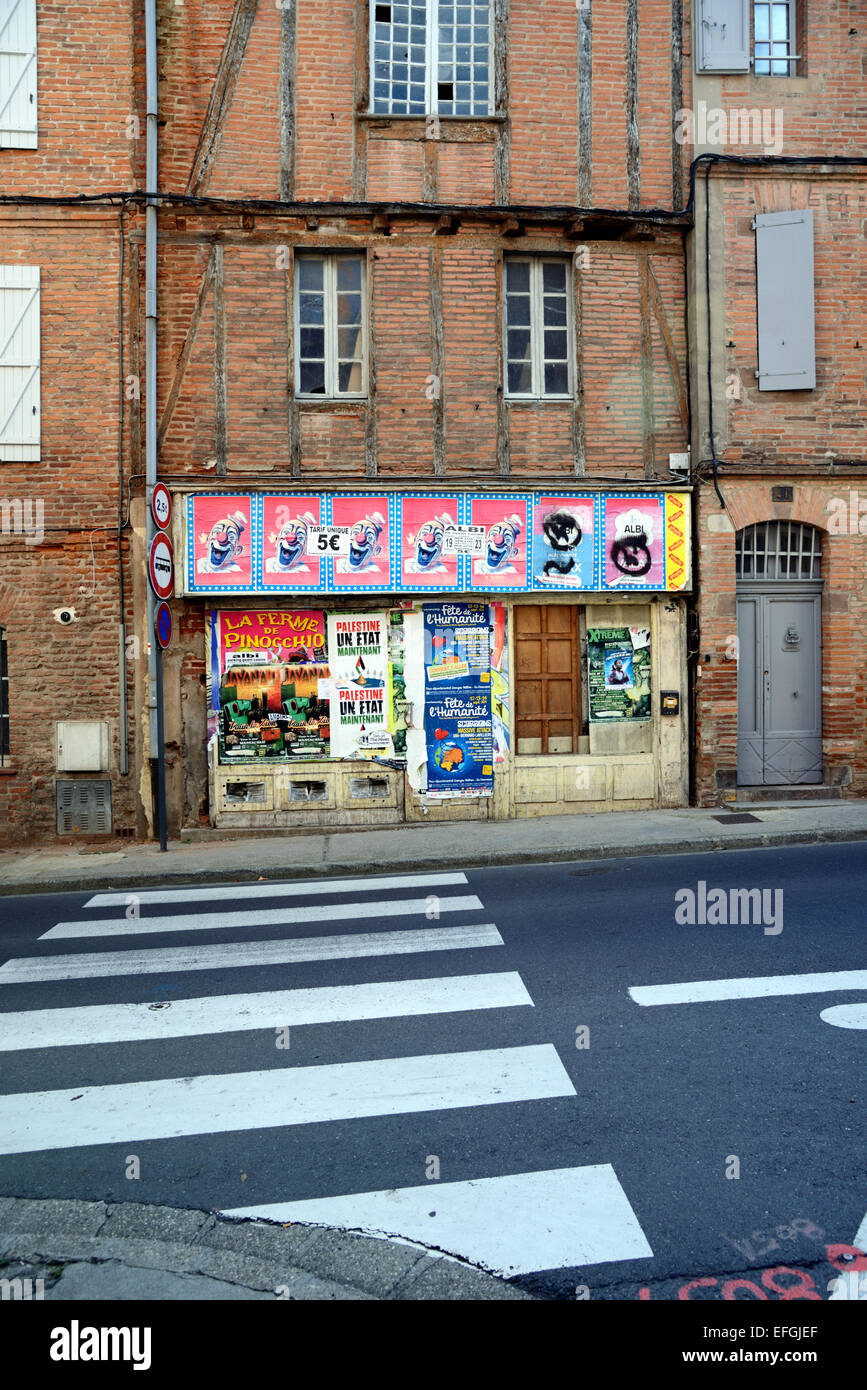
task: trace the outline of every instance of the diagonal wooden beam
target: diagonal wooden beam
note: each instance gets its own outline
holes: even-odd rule
[[[166,436],[180,392],[186,368],[195,344],[197,333],[204,309],[214,278],[216,248],[212,248],[199,289],[187,333],[170,388],[158,430],[156,449],[160,450]]]
[[[646,260],[648,272],[647,281],[652,309],[662,338],[685,438],[689,442],[689,425],[687,395],[678,357],[668,323],[666,312],[659,285],[654,272],[651,259],[647,255]]]
[[[249,38],[258,8],[259,0],[236,0],[234,10],[216,75],[187,186],[187,193],[201,196],[206,190],[220,146],[224,121],[231,107],[235,89]]]

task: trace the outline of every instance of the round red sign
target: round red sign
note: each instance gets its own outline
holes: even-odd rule
[[[162,482],[157,482],[154,486],[151,498],[151,511],[157,527],[163,530],[167,529],[170,523],[172,514],[172,499],[168,488]]]
[[[155,594],[162,600],[169,598],[172,592],[174,583],[174,570],[173,551],[170,539],[164,532],[160,531],[154,537],[150,548],[148,565],[150,582]]]

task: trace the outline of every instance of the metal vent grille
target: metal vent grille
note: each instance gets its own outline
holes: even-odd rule
[[[111,800],[111,783],[107,781],[81,781],[65,780],[56,782],[57,832],[62,835],[79,834],[99,835],[111,833],[112,825]]]
[[[768,521],[749,526],[736,534],[736,575],[737,579],[779,580],[783,581],[819,579],[821,575],[821,534],[817,529],[806,524],[786,521]]]

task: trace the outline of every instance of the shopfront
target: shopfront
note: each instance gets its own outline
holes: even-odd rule
[[[685,604],[690,585],[690,496],[684,492],[580,493],[197,493],[178,500],[176,544],[184,559],[177,597],[204,611],[208,797],[211,822],[220,828],[377,824],[446,819],[497,819],[588,810],[683,805],[687,800],[687,722],[685,706]]]

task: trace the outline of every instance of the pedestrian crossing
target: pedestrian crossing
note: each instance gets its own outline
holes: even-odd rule
[[[41,1088],[0,1094],[0,1155],[64,1155],[104,1146],[198,1139],[203,1154],[206,1139],[264,1131],[304,1132],[304,1127],[362,1121],[381,1127],[390,1117],[472,1112],[476,1123],[509,1128],[511,1107],[578,1101],[575,1087],[553,1041],[502,1045],[501,1027],[491,1045],[391,1056],[340,1055],[342,1033],[328,1034],[335,1057],[298,1064],[290,1048],[266,1066],[241,1070],[211,1068],[167,1076],[165,1043],[177,1047],[177,1071],[186,1046],[270,1030],[273,1035],[323,1024],[368,1024],[375,1052],[376,1027],[429,1019],[447,1041],[458,1019],[483,1032],[485,1020],[524,1016],[535,1004],[519,972],[500,968],[505,943],[496,925],[478,921],[485,908],[462,872],[95,893],[74,920],[57,922],[39,937],[33,951],[0,964],[0,1050],[6,1058],[37,1062]],[[271,1201],[245,1208],[223,1206],[230,1215],[332,1224],[433,1247],[505,1275],[653,1256],[651,1248],[612,1166],[586,1164],[360,1192],[332,1191],[301,1199],[292,1189],[292,1175],[278,1177]],[[328,982],[297,988],[284,972],[266,989],[251,988],[263,975],[317,962],[329,973]],[[141,1003],[139,977],[196,976],[171,986],[172,1002]],[[145,1050],[124,1078],[128,1044],[164,1044],[150,1078]],[[101,982],[112,998],[100,1003],[74,1004],[76,982]],[[446,973],[452,951],[479,951],[470,973]],[[412,956],[409,978],[376,979],[376,957],[394,974],[403,955]],[[55,1058],[78,1071],[79,1084],[50,1085]],[[53,1007],[18,1007],[33,998],[33,986],[47,986]],[[231,941],[201,940],[206,932],[234,934]],[[102,948],[81,952],[76,943],[97,938]],[[53,1003],[68,981],[73,1000]],[[315,923],[325,935],[300,936]],[[186,944],[171,945],[171,937],[185,933]],[[23,1002],[16,986],[31,987]]]

